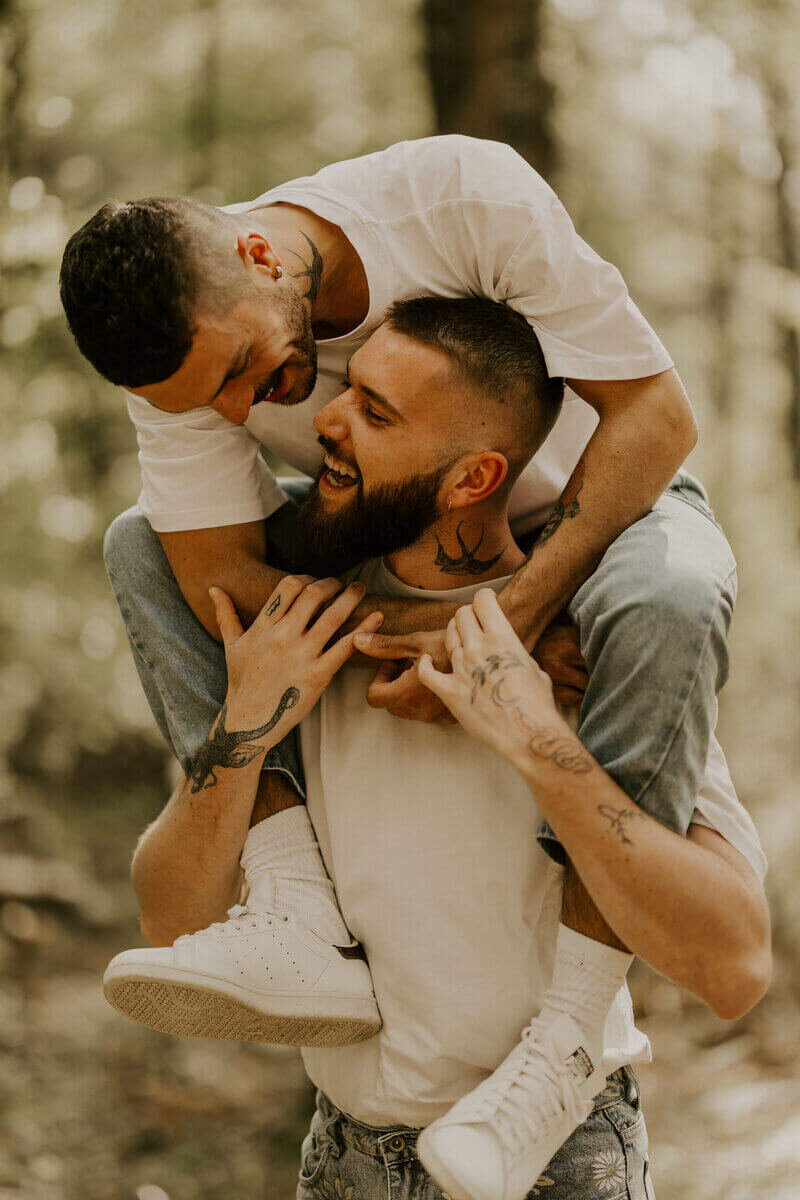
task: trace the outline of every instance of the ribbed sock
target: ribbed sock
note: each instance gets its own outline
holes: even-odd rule
[[[268,882],[272,885],[271,896],[272,904],[276,909],[294,913],[320,937],[334,944],[347,945],[352,939],[339,909],[333,884],[326,871],[317,840],[305,806],[297,805],[270,816],[252,827],[249,831],[241,857],[241,862],[254,903],[265,893],[269,894]]]
[[[553,976],[539,1018],[549,1024],[561,1014],[568,1014],[587,1036],[596,1053],[601,1051],[604,1025],[615,996],[624,983],[634,956],[603,944],[559,923]]]

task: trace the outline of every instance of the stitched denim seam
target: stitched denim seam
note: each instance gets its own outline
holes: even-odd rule
[[[679,718],[675,723],[672,734],[668,741],[657,765],[654,769],[650,777],[637,794],[631,798],[639,805],[641,799],[657,778],[663,767],[666,759],[684,723],[689,704],[699,676],[701,666],[709,644],[713,627],[713,615],[718,607],[724,589],[726,585],[736,572],[735,565],[718,587],[715,601],[710,610],[710,616],[697,659],[696,667],[683,704]]]

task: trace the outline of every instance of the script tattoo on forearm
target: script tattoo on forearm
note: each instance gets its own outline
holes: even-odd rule
[[[459,522],[456,531],[456,536],[461,552],[458,557],[451,557],[445,550],[437,534],[438,551],[435,560],[435,564],[443,573],[477,575],[483,574],[499,561],[505,551],[505,547],[496,555],[485,560],[480,560],[476,555],[485,534],[485,526],[481,524],[481,532],[478,540],[471,549],[467,546],[460,532],[463,522]]]
[[[633,845],[633,840],[628,835],[628,827],[631,822],[637,819],[646,819],[646,814],[639,810],[623,808],[617,809],[610,805],[604,804],[597,807],[598,813],[608,821],[612,829],[619,837],[622,843]]]
[[[267,724],[250,730],[228,732],[225,728],[227,712],[227,703],[223,704],[217,725],[194,760],[191,773],[191,790],[193,794],[214,786],[218,783],[216,768],[238,768],[246,766],[264,750],[257,742],[273,729],[286,711],[298,703],[300,692],[296,687],[289,687],[283,694],[275,711]]]
[[[304,267],[302,271],[290,274],[292,278],[298,279],[307,278],[309,282],[307,291],[304,296],[312,306],[318,298],[323,270],[323,259],[316,246],[304,231],[300,231],[310,247],[312,257],[309,264],[298,251],[288,251],[300,260]]]
[[[537,549],[550,539],[565,519],[570,519],[576,517],[580,511],[579,496],[583,486],[585,471],[585,459],[581,457],[565,487],[550,516],[528,556],[528,561]]]
[[[492,684],[489,700],[497,706],[509,710],[511,718],[526,738],[528,750],[534,757],[549,761],[558,768],[573,774],[588,774],[593,768],[594,762],[576,738],[563,734],[558,730],[537,724],[518,707],[521,698],[519,687],[514,687],[514,681],[520,682],[520,676],[516,672],[520,668],[530,669],[531,664],[515,654],[507,652],[488,656],[484,663],[472,671],[473,688],[471,698],[473,705],[480,688],[495,674],[510,670],[515,672],[510,681],[504,672]]]

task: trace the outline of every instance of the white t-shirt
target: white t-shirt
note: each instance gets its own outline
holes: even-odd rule
[[[355,1046],[302,1050],[308,1076],[344,1111],[367,1124],[424,1126],[438,1117],[496,1068],[518,1040],[523,1027],[538,1013],[550,979],[560,910],[562,870],[539,846],[536,836],[542,815],[522,777],[513,767],[458,728],[401,721],[365,704],[369,672],[353,669],[339,672],[300,729],[310,815],[348,927],[365,947],[384,1024],[379,1034]],[[766,864],[754,826],[737,799],[719,744],[714,740],[694,819],[719,830],[764,878]],[[605,1027],[604,1070],[650,1059],[650,1042],[635,1026],[629,990],[620,989]],[[469,602],[480,584],[442,592],[423,591],[402,583],[377,559],[353,571],[375,593]],[[499,592],[508,578],[491,581]]]
[[[209,407],[179,414],[162,413],[140,398],[128,394],[128,409],[137,428],[143,484],[139,504],[155,530],[164,532],[247,522],[266,517],[283,503],[282,493],[258,452],[261,444],[303,473],[314,474],[322,456],[311,421],[318,411],[341,391],[346,362],[377,326],[393,300],[431,294],[446,297],[473,295],[504,301],[525,315],[539,336],[550,375],[600,380],[641,378],[670,368],[672,360],[629,296],[621,275],[579,237],[552,188],[514,151],[504,144],[453,135],[400,143],[384,151],[326,167],[316,175],[283,184],[246,203],[228,206],[224,211],[239,214],[282,201],[307,208],[340,227],[362,260],[369,287],[369,311],[361,326],[346,335],[318,342],[319,377],[310,399],[291,408],[265,402],[254,407],[243,426],[234,426]],[[596,412],[573,394],[547,440],[514,487],[510,511],[513,532],[518,536],[544,522],[598,422]]]

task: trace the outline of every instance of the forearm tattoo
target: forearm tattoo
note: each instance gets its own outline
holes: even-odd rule
[[[573,774],[589,774],[595,763],[578,740],[557,730],[536,724],[519,706],[520,688],[513,683],[521,677],[514,673],[510,681],[506,672],[525,668],[530,669],[531,664],[513,652],[489,655],[484,663],[472,671],[473,688],[471,698],[473,705],[480,688],[493,676],[500,672],[504,672],[491,684],[490,701],[498,707],[509,710],[511,718],[525,737],[528,751],[536,758],[549,761],[558,768]]]
[[[498,562],[505,551],[505,547],[496,555],[485,560],[480,560],[476,555],[485,534],[485,526],[481,524],[481,533],[475,545],[471,549],[467,546],[460,532],[463,522],[459,522],[456,531],[456,536],[461,553],[458,557],[452,557],[448,555],[437,535],[438,551],[435,560],[435,564],[444,573],[474,575],[483,574]]]
[[[195,759],[191,771],[191,790],[193,794],[217,785],[216,768],[238,768],[246,766],[264,750],[257,742],[277,725],[284,713],[298,704],[300,693],[296,687],[289,687],[283,694],[275,711],[267,724],[250,730],[228,732],[225,728],[227,712],[227,703],[223,704],[217,724]]]
[[[550,539],[565,519],[575,518],[580,512],[579,496],[583,486],[585,471],[585,460],[582,456],[571,475],[563,492],[528,556],[528,561],[537,549]]]
[[[293,251],[288,251],[299,259],[305,269],[290,275],[296,279],[308,279],[308,289],[303,298],[308,299],[312,307],[319,294],[323,269],[323,259],[316,246],[304,231],[300,231],[310,247],[311,253],[311,260],[309,264],[299,252]]]
[[[612,829],[618,836],[622,843],[633,845],[633,840],[628,835],[630,822],[639,819],[646,819],[646,814],[639,810],[625,808],[619,809],[607,804],[598,806],[597,812],[608,821]]]

